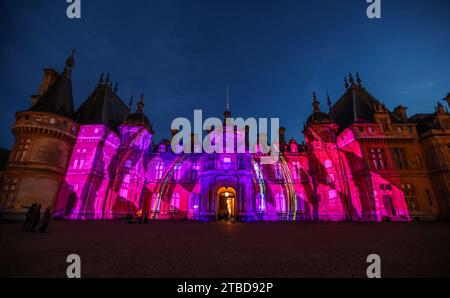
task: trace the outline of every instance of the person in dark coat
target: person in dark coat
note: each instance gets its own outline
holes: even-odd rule
[[[146,209],[146,211],[144,211],[144,224],[148,224],[149,222],[149,213]]]
[[[34,232],[35,227],[39,224],[41,215],[41,210],[42,206],[40,204],[35,207],[32,216],[32,224],[30,232]]]
[[[39,230],[39,232],[44,233],[46,233],[46,230],[49,223],[51,219],[51,212],[49,208],[47,208],[44,214],[41,222],[41,226]]]
[[[37,208],[37,204],[34,204],[30,207],[26,206],[22,206],[23,208],[27,208],[28,210],[26,214],[25,220],[23,225],[22,228],[23,231],[28,231],[30,230],[32,225],[33,220],[32,216],[33,218],[34,209]]]

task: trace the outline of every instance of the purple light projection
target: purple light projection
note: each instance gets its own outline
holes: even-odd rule
[[[216,220],[220,206],[221,190],[226,189],[234,194],[235,217],[240,221],[313,220],[341,221],[346,220],[380,221],[387,218],[394,220],[409,220],[408,208],[395,170],[387,169],[386,164],[392,162],[388,149],[382,144],[377,144],[366,153],[355,137],[355,129],[352,125],[337,136],[337,124],[311,124],[305,127],[305,144],[297,144],[294,140],[280,146],[282,152],[279,162],[273,165],[263,165],[259,162],[263,154],[237,153],[208,154],[204,153],[180,154],[173,153],[167,140],[152,147],[152,135],[147,128],[125,124],[120,126],[118,134],[102,125],[82,125],[71,158],[65,181],[59,193],[55,215],[68,219],[107,219],[122,218],[130,212],[141,210],[148,211],[151,219],[171,219]],[[363,156],[371,156],[369,161]]]

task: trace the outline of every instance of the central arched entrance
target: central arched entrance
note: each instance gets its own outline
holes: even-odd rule
[[[236,200],[237,198],[235,189],[231,187],[223,187],[218,190],[217,195],[217,205],[216,216],[217,220],[232,221],[236,220],[237,211],[236,205],[237,207]]]

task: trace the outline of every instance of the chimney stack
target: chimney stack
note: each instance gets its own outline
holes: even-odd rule
[[[401,105],[397,107],[393,111],[395,115],[403,121],[408,121],[407,112],[406,114],[407,107],[401,106]]]

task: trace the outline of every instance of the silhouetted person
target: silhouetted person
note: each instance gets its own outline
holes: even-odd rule
[[[32,221],[31,232],[34,232],[35,227],[39,224],[41,215],[41,207],[43,207],[39,204],[36,208],[35,206],[32,216]]]
[[[49,208],[47,208],[44,214],[41,222],[41,226],[38,232],[45,233],[48,225],[51,219],[51,212]]]
[[[142,214],[143,216],[142,211],[143,210],[139,210],[136,214],[138,224],[142,224]]]
[[[148,211],[144,211],[144,224],[148,224],[149,222],[149,213]]]
[[[34,209],[37,208],[37,204],[34,204],[30,207],[26,206],[22,206],[23,208],[27,208],[28,210],[26,214],[25,220],[23,225],[22,228],[23,231],[29,231],[31,228],[33,220],[33,217]]]

